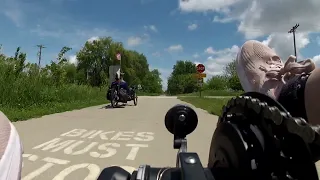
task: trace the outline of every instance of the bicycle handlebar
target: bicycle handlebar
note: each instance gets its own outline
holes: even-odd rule
[[[196,129],[198,122],[198,118],[196,112],[188,106],[184,105],[177,105],[171,108],[167,113],[165,117],[165,125],[168,131],[174,135],[173,144],[174,149],[178,149],[176,167],[160,168],[154,168],[148,165],[141,165],[132,175],[119,167],[110,167],[105,169],[97,180],[211,180],[248,179],[271,180],[273,179],[284,180],[294,179],[299,180],[318,180],[318,176],[315,164],[319,157],[315,151],[320,149],[319,141],[320,135],[319,127],[314,127],[308,124],[301,118],[292,117],[278,102],[267,96],[259,93],[251,92],[231,99],[224,107],[212,139],[210,151],[208,167],[204,168],[197,153],[187,152],[187,143],[186,136],[191,133]]]

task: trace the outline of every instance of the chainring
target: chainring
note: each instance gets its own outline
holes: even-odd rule
[[[228,101],[227,105],[224,107],[211,142],[209,162],[209,167],[217,180],[234,178],[267,180],[272,179],[285,180],[289,179],[302,180],[318,180],[318,176],[316,168],[311,156],[311,153],[308,144],[314,140],[315,136],[314,130],[308,125],[304,119],[292,117],[278,102],[267,96],[259,93],[247,93],[242,96],[235,97]]]

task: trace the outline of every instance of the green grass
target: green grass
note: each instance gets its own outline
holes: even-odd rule
[[[90,100],[82,101],[80,100],[71,102],[59,103],[51,103],[45,104],[41,106],[37,106],[25,108],[11,108],[5,107],[0,109],[10,120],[14,122],[17,121],[27,120],[27,119],[39,117],[50,114],[68,111],[77,109],[81,109],[87,107],[104,104],[108,103],[107,102],[107,101],[102,95],[101,98],[98,98]]]
[[[244,92],[238,91],[234,91],[218,90],[205,90],[201,92],[201,95],[204,96],[237,96],[243,93]],[[199,96],[199,92],[193,92],[195,93],[186,94],[182,94],[179,96]]]
[[[106,99],[106,89],[94,88],[87,86],[82,86],[71,84],[58,87],[52,86],[41,86],[32,88],[27,86],[23,89],[19,89],[16,91],[7,92],[7,96],[1,96],[2,100],[0,106],[0,110],[12,121],[19,121],[42,116],[45,115],[83,108],[96,105],[105,104],[109,102]],[[22,88],[16,85],[15,84],[16,88]],[[8,89],[3,89],[4,91]]]
[[[178,97],[178,99],[191,104],[198,108],[204,109],[205,110],[212,114],[219,116],[221,115],[222,107],[228,102],[230,98],[206,98],[188,97]]]
[[[70,95],[64,95],[62,89],[55,89],[55,92],[59,94],[56,99],[50,98],[52,101],[44,101],[41,103],[26,107],[20,106],[19,104],[15,104],[8,106],[1,106],[0,109],[12,122],[25,120],[51,114],[73,110],[80,109],[92,106],[106,104],[110,102],[106,98],[106,90],[102,89],[101,90],[97,88],[85,87],[72,85],[63,90],[65,91],[68,90],[70,91],[65,93]],[[138,96],[155,96],[160,94],[150,93],[146,93],[140,92],[142,93],[138,93]],[[54,96],[50,92],[46,91],[45,93],[47,98]],[[83,96],[78,96],[80,94]]]
[[[36,117],[40,117],[44,115],[61,112],[97,105],[109,103],[106,98],[107,87],[101,87],[101,88],[84,85],[77,85],[81,82],[86,82],[85,77],[83,73],[75,74],[71,77],[66,68],[65,64],[52,64],[40,70],[36,64],[24,64],[25,59],[14,58],[8,59],[4,56],[0,54],[0,110],[12,121],[16,121],[25,120]],[[159,94],[140,93],[139,91],[138,96],[147,95],[157,95]]]

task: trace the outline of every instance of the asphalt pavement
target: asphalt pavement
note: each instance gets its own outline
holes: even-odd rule
[[[164,117],[167,111],[174,105],[184,103],[175,97],[139,97],[138,102],[138,106],[133,106],[133,102],[129,102],[126,107],[113,109],[106,105],[102,105],[73,111],[44,116],[41,118],[14,123],[22,139],[24,150],[24,160],[22,180],[83,180],[92,180],[96,179],[102,169],[108,166],[115,165],[121,166],[130,172],[142,164],[148,164],[155,167],[175,166],[176,154],[177,150],[173,150],[173,135],[168,132],[164,125]],[[203,110],[195,108],[199,119],[199,123],[197,128],[188,138],[188,150],[198,153],[203,164],[206,165],[208,160],[208,152],[212,135],[217,121],[217,117],[210,114]]]
[[[214,98],[219,99],[220,99],[223,98],[221,99],[226,98],[231,98],[235,96],[201,96],[204,98],[216,99]],[[198,96],[178,96],[181,97],[200,97]]]
[[[129,102],[126,107],[113,109],[106,105],[101,105],[73,111],[44,116],[40,118],[14,123],[19,133],[23,143],[24,149],[24,159],[22,180],[95,180],[98,176],[103,168],[114,165],[118,165],[131,172],[141,164],[148,164],[155,167],[160,167],[175,166],[176,154],[177,150],[173,150],[173,135],[168,132],[164,125],[164,117],[167,111],[173,106],[177,104],[187,104],[174,97],[145,97],[138,98],[138,106],[133,106],[133,102]],[[215,129],[217,121],[217,116],[211,115],[205,111],[194,107],[198,115],[199,121],[198,127],[192,134],[188,136],[188,151],[197,152],[199,155],[203,165],[207,165],[209,148],[212,135]]]

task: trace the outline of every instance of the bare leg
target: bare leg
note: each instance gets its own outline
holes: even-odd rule
[[[22,155],[23,151],[19,136],[15,128],[4,114],[0,111],[0,179],[9,180],[20,180],[21,178],[22,159]]]
[[[305,96],[304,94],[305,100],[305,108],[307,115],[309,123],[313,125],[320,124],[320,104],[319,106],[320,100],[320,69],[318,68],[316,68],[311,74],[307,81],[305,91]]]
[[[4,153],[8,143],[8,141],[10,137],[10,133],[11,129],[9,120],[7,118],[4,114],[0,112],[0,159],[1,159]]]

